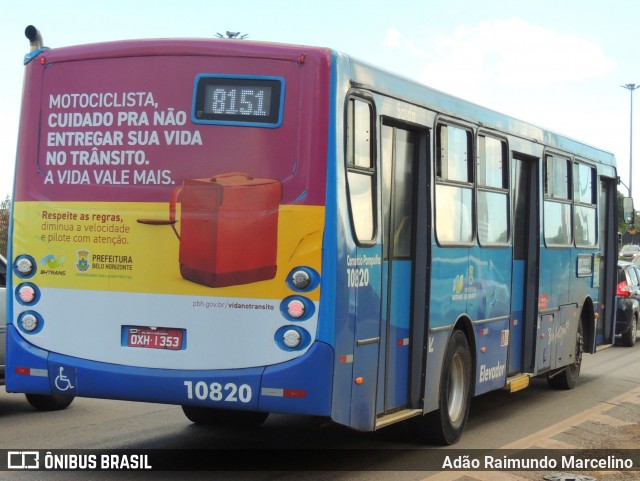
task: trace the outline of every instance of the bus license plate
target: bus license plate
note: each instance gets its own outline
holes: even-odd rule
[[[179,350],[182,349],[183,339],[183,330],[179,329],[156,328],[156,329],[141,327],[129,327],[127,345],[130,347],[135,347],[157,349]]]

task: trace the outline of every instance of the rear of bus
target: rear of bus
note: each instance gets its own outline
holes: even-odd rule
[[[321,260],[324,225],[331,55],[330,50],[255,44],[246,40],[183,40],[118,42],[36,51],[26,59],[8,268],[8,292],[12,299],[8,314],[8,391],[142,401],[258,412],[294,412],[317,415],[330,415],[332,358],[329,329],[319,324]]]

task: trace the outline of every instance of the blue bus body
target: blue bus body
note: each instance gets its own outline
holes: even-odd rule
[[[70,207],[61,199],[38,199],[38,190],[25,194],[31,170],[25,146],[18,154],[16,205],[12,218],[12,240],[9,256],[14,268],[8,283],[8,352],[7,389],[12,392],[118,399],[183,405],[190,420],[215,423],[206,412],[293,413],[325,417],[356,430],[372,431],[399,421],[411,422],[418,438],[452,445],[462,435],[471,397],[498,389],[521,389],[533,376],[549,377],[552,387],[571,388],[575,384],[582,352],[595,352],[598,346],[612,343],[615,259],[616,165],[612,154],[429,88],[331,50],[274,45],[263,51],[262,46],[246,41],[205,41],[211,45],[159,42],[136,52],[141,70],[152,56],[166,55],[166,66],[194,53],[244,59],[248,71],[222,70],[206,74],[285,78],[283,127],[197,125],[199,134],[227,129],[240,139],[251,129],[266,146],[273,131],[288,127],[289,110],[306,96],[295,97],[296,82],[310,82],[322,101],[299,117],[301,132],[289,141],[298,145],[295,176],[307,187],[289,209],[317,217],[316,227],[299,235],[308,264],[299,264],[317,276],[313,294],[270,287],[265,279],[260,295],[204,289],[197,302],[253,302],[275,307],[273,333],[267,341],[278,344],[272,362],[253,365],[208,361],[206,350],[188,356],[201,335],[218,336],[215,311],[206,330],[192,336],[189,323],[170,325],[187,333],[175,362],[151,349],[133,349],[125,327],[132,319],[117,319],[111,331],[79,331],[72,319],[106,309],[111,317],[126,315],[125,307],[142,304],[136,324],[153,327],[168,294],[177,303],[194,300],[189,294],[88,287],[111,295],[111,305],[84,289],[51,283],[40,290],[38,274],[26,278],[17,267],[29,255],[38,230],[27,226],[30,204],[39,200],[37,208],[60,212]],[[42,129],[36,120],[46,109],[35,88],[46,83],[36,57],[27,67],[20,146],[24,145]],[[70,50],[57,61],[54,50],[41,52],[51,71],[78,55],[99,72],[103,60],[128,56],[137,43]],[[108,355],[84,356],[47,345],[52,330],[52,346],[66,346],[56,338],[66,332],[100,352],[104,343],[116,343]],[[280,298],[302,297],[311,321],[291,318]],[[245,337],[264,335],[251,332],[265,318],[262,312],[246,312]],[[552,166],[557,164],[569,172],[567,185],[551,188]],[[42,297],[25,303],[18,291],[26,283],[32,283]],[[279,71],[274,58],[297,64],[304,77]],[[22,327],[25,312],[34,313],[43,326],[29,332]],[[280,265],[284,231],[280,231],[277,281],[283,284],[290,267]],[[245,349],[237,331],[229,330],[229,354]],[[299,348],[282,345],[284,334],[303,337]],[[485,144],[492,164],[483,171],[480,152]],[[313,155],[301,146],[319,134]],[[545,230],[545,218],[550,228],[560,225],[557,238]],[[191,109],[175,96],[175,109]],[[192,102],[191,84],[182,96]],[[114,80],[106,90],[123,90]],[[281,202],[281,220],[290,212]],[[456,393],[458,401],[449,399],[446,390]],[[92,206],[113,214],[102,203]],[[486,203],[489,221],[480,212]],[[168,197],[166,185],[158,197]],[[63,307],[53,308],[47,297]]]

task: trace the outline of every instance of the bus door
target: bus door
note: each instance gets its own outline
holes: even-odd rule
[[[410,357],[413,341],[411,337],[413,293],[415,211],[416,207],[415,198],[416,161],[419,147],[419,134],[396,125],[383,124],[381,128],[381,192],[382,220],[382,253],[383,267],[382,271],[381,342],[380,372],[378,386],[377,415],[386,414],[407,407],[410,384]]]
[[[599,252],[594,260],[594,280],[599,289],[599,303],[602,307],[599,311],[594,339],[595,343],[589,346],[585,346],[585,350],[589,352],[595,352],[596,345],[613,343],[613,332],[615,308],[615,287],[611,285],[617,280],[616,269],[617,242],[616,238],[617,226],[617,220],[615,215],[616,198],[617,188],[613,179],[601,177],[600,181],[599,206]],[[612,306],[609,310],[604,306]]]
[[[537,195],[537,172],[538,158],[526,156],[514,153],[512,174],[513,196],[513,255],[511,313],[509,340],[508,369],[509,373],[531,372],[533,359],[536,311],[536,302],[538,290],[536,272],[538,252],[538,229],[539,221]]]

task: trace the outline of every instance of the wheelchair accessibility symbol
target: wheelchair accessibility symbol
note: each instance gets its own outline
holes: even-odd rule
[[[66,375],[64,371],[64,367],[60,365],[59,369],[59,373],[56,377],[54,381],[55,386],[58,390],[63,392],[70,391],[75,389],[74,385],[71,378]]]

